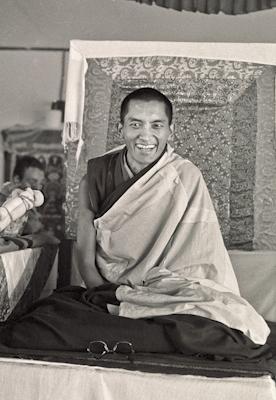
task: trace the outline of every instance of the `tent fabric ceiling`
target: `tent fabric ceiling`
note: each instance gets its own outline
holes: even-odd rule
[[[230,15],[245,14],[258,11],[270,9],[276,7],[276,0],[154,0],[128,0],[151,5],[155,5],[163,7],[180,11],[184,11],[199,12],[207,14],[217,14],[220,12]]]

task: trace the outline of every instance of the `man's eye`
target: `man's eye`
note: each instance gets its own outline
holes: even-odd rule
[[[131,127],[136,129],[140,127],[140,123],[136,122],[132,122],[130,125]]]
[[[157,123],[153,124],[152,128],[153,126],[153,129],[161,129],[163,126],[164,125],[160,123]]]

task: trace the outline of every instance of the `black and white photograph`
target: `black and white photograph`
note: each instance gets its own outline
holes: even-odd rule
[[[276,0],[0,0],[0,252],[0,400],[276,400]]]

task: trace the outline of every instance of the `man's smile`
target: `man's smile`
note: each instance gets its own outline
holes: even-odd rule
[[[156,149],[157,147],[157,145],[153,144],[142,144],[138,143],[136,144],[135,145],[135,146],[140,152],[145,153],[149,153]]]

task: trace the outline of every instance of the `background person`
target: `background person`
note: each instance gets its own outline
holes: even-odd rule
[[[1,189],[0,198],[1,205],[4,202],[14,189],[18,188],[23,189],[29,187],[36,190],[42,190],[45,178],[44,168],[41,162],[34,157],[30,156],[24,156],[19,158],[18,157],[13,173],[13,178],[12,182],[6,182]],[[18,222],[17,220],[17,227],[21,222],[21,228],[18,234],[30,234],[39,232],[43,229],[43,225],[41,221],[41,214],[34,208],[28,211]],[[9,228],[5,231],[8,232]]]

